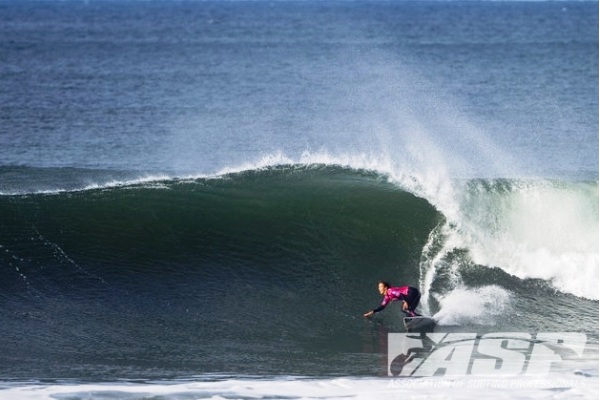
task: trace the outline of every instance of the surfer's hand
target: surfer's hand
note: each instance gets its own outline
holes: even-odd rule
[[[375,313],[372,311],[370,311],[366,313],[365,312],[364,317],[369,317],[373,315]]]
[[[403,305],[402,308],[403,310],[407,310],[408,308],[408,303],[405,301],[403,301]]]

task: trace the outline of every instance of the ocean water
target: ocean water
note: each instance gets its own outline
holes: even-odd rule
[[[120,1],[0,1],[0,399],[374,398],[379,396],[438,398],[598,398],[598,2],[326,1]],[[362,314],[381,302],[375,286],[380,279],[421,288],[421,311],[437,320],[436,330],[419,336],[439,345],[420,366],[438,362],[432,373],[394,374],[393,333],[405,333],[397,303],[368,320]],[[469,357],[460,359],[464,334],[478,334]],[[549,366],[540,376],[530,375],[541,353]],[[495,356],[495,367],[477,369]],[[452,369],[466,360],[463,372]],[[484,352],[496,342],[496,353]]]

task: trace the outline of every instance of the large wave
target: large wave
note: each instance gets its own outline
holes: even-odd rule
[[[364,338],[347,333],[365,331],[363,313],[380,302],[375,289],[378,279],[420,286],[424,294],[421,310],[434,314],[441,325],[501,325],[508,329],[547,329],[562,327],[572,312],[556,317],[556,293],[561,293],[561,308],[578,308],[578,324],[585,330],[597,327],[597,303],[576,296],[597,299],[597,183],[501,180],[457,180],[431,197],[419,179],[347,166],[313,163],[268,165],[198,177],[151,179],[145,177],[67,190],[60,189],[0,195],[0,298],[3,322],[0,332],[9,341],[5,352],[38,361],[43,354],[50,363],[67,350],[105,364],[120,358],[134,363],[141,357],[160,361],[167,369],[182,363],[202,371],[254,372],[240,356],[259,361],[269,372],[286,370],[284,351],[299,352],[306,368],[329,370],[333,358],[364,345]],[[401,329],[395,312],[381,315],[392,330]],[[357,363],[355,373],[369,373],[371,366]],[[309,349],[325,355],[315,361]],[[514,312],[528,318],[514,320]],[[198,353],[197,337],[204,339]],[[272,346],[285,340],[285,347]]]
[[[72,258],[86,259],[92,264],[103,263],[103,258],[125,260],[131,267],[152,260],[189,259],[190,264],[206,258],[252,258],[273,252],[274,247],[299,247],[309,252],[323,245],[322,238],[336,241],[341,247],[350,246],[357,254],[378,253],[389,247],[396,256],[372,260],[373,268],[380,263],[398,266],[398,270],[414,270],[417,263],[421,287],[427,294],[440,270],[455,277],[451,288],[458,286],[458,272],[465,263],[497,268],[515,277],[542,279],[559,291],[593,299],[598,299],[598,182],[572,182],[541,180],[512,180],[500,179],[454,180],[432,190],[418,178],[327,164],[277,164],[273,158],[264,160],[262,165],[245,166],[204,177],[170,178],[164,176],[122,180],[108,179],[102,184],[86,182],[82,188],[44,190],[27,194],[16,192],[0,197],[4,215],[2,247],[13,261],[27,258],[12,253],[11,249],[29,246],[24,254],[36,258],[49,247],[54,256],[58,247]],[[365,242],[376,236],[379,250],[357,246],[351,240]],[[339,253],[339,247],[330,245],[328,250]],[[92,257],[88,248],[99,249]],[[266,264],[282,261],[271,259]]]

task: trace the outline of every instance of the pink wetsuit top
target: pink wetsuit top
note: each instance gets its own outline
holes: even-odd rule
[[[384,307],[388,305],[391,301],[404,300],[408,294],[409,286],[404,286],[400,287],[394,287],[388,288],[385,295],[382,303],[380,305]]]

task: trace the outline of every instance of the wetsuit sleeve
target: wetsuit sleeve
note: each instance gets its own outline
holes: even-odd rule
[[[376,307],[378,308],[373,309],[373,312],[376,313],[383,310],[386,307],[390,300],[389,299],[387,296],[385,296],[383,301],[380,306]]]
[[[376,313],[381,311],[386,307],[383,305],[381,305],[379,306],[371,311],[373,311],[373,313]]]

